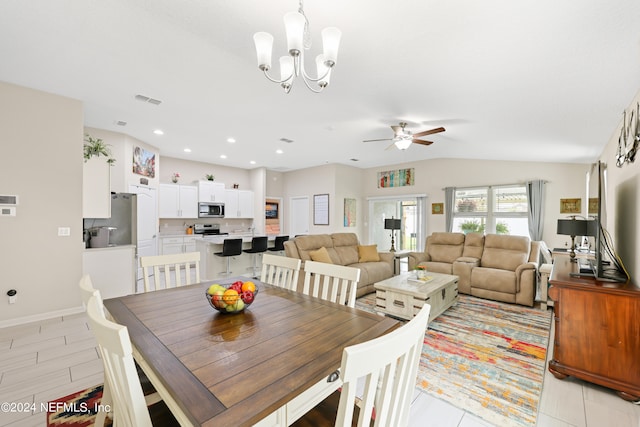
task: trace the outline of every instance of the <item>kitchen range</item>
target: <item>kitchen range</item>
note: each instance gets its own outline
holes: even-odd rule
[[[206,240],[214,240],[210,237],[225,235],[228,235],[228,233],[220,233],[220,224],[194,224],[193,229],[195,234],[202,235],[202,238]]]

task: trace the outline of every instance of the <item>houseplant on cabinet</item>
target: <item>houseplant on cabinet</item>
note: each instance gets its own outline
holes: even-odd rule
[[[107,163],[111,165],[115,163],[116,159],[112,157],[111,149],[109,144],[104,143],[102,139],[98,138],[94,138],[86,133],[83,148],[84,152],[83,153],[85,163],[94,156],[98,157],[102,156],[107,157]]]

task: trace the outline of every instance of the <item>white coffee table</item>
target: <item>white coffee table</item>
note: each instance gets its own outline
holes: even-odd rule
[[[428,281],[416,281],[414,271],[398,275],[374,284],[376,291],[376,311],[396,317],[408,320],[414,317],[426,302],[431,306],[429,321],[440,315],[458,301],[458,276],[437,273],[427,272]]]

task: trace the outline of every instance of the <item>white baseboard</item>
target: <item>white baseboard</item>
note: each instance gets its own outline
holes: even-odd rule
[[[0,321],[0,329],[7,327],[17,326],[25,324],[49,319],[57,317],[66,316],[80,313],[84,312],[84,308],[82,305],[77,307],[54,311],[39,314],[11,319],[3,321]]]

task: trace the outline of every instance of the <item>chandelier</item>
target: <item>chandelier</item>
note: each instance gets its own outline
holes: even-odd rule
[[[301,77],[307,87],[314,93],[318,93],[328,86],[330,81],[331,71],[336,63],[341,34],[340,30],[334,27],[329,27],[322,30],[323,53],[316,57],[316,78],[311,77],[305,70],[304,61],[304,51],[311,48],[311,39],[309,31],[309,22],[303,10],[303,1],[300,0],[298,12],[290,12],[284,15],[284,22],[287,36],[288,56],[280,56],[280,79],[271,77],[268,72],[271,68],[271,58],[274,38],[271,34],[264,32],[255,33],[253,38],[255,43],[259,68],[270,81],[280,84],[286,93],[290,93],[295,78]],[[312,87],[315,82],[319,88]]]

